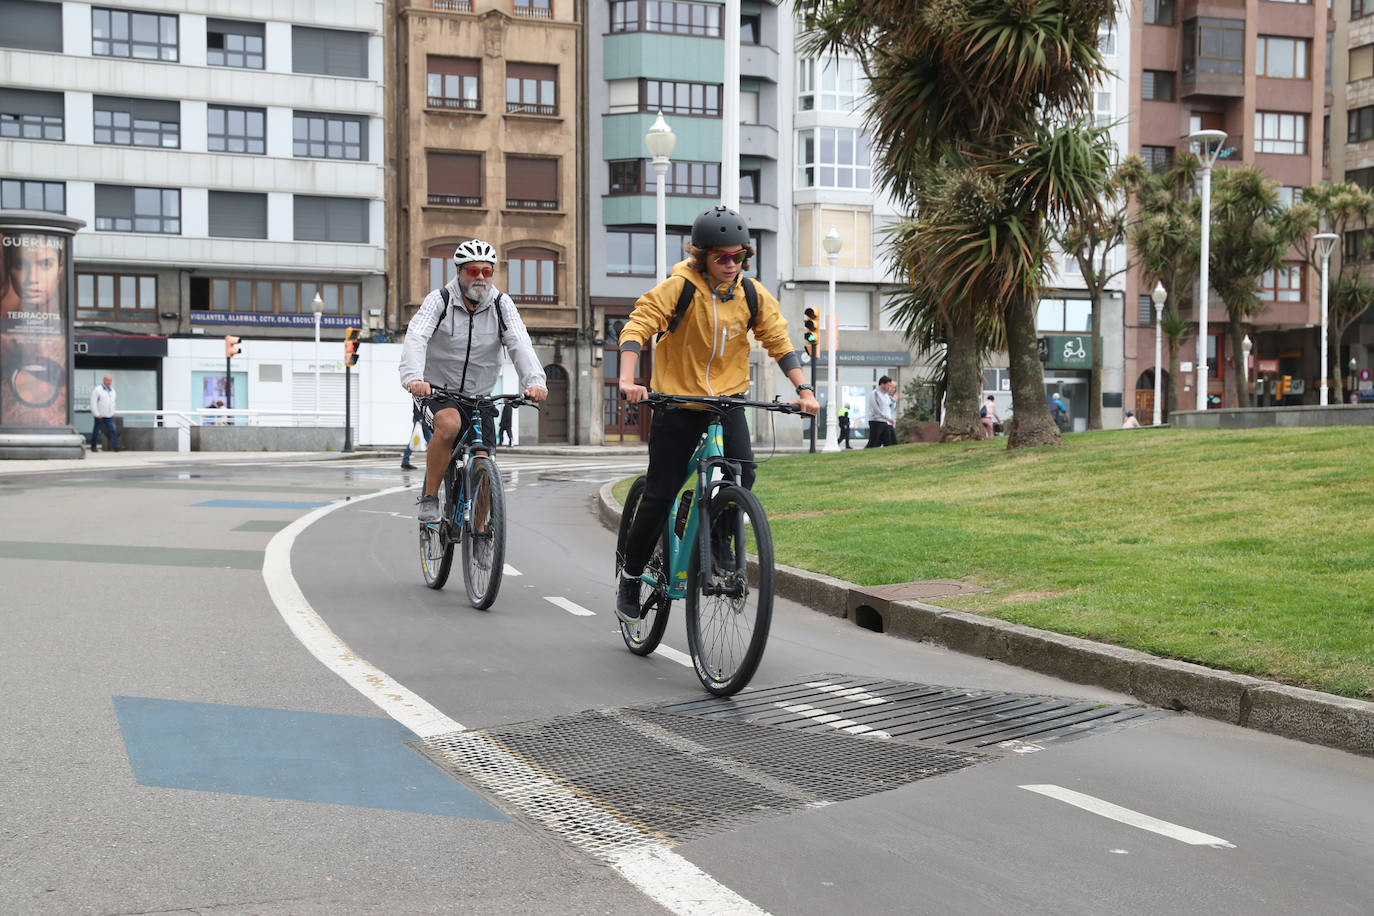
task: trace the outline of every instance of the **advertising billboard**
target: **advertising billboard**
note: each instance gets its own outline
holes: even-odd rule
[[[68,300],[67,247],[71,237],[34,230],[0,229],[0,251],[3,255],[3,274],[0,284],[0,425],[39,427],[67,426],[70,422],[69,409],[70,348],[67,343],[70,305]]]

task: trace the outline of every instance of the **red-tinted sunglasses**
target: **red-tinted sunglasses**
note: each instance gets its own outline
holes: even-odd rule
[[[470,279],[485,278],[491,278],[493,275],[493,268],[468,267],[464,269],[466,274]]]
[[[728,263],[742,264],[749,257],[749,253],[748,249],[743,249],[733,252],[712,252],[710,255],[711,260],[717,264]]]

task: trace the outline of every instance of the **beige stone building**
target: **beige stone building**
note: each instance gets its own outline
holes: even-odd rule
[[[538,438],[544,442],[579,441],[576,353],[585,297],[579,245],[583,111],[579,64],[583,40],[577,4],[555,0],[392,0],[394,29],[389,48],[397,77],[388,97],[388,267],[393,325],[402,329],[428,292],[453,277],[452,253],[459,242],[474,237],[489,241],[501,254],[496,284],[512,296],[531,334],[549,380],[550,401],[538,416]]]

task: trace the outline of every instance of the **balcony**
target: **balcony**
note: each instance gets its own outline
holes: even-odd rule
[[[438,10],[473,13],[473,4],[472,0],[432,0],[432,8]]]
[[[508,198],[506,202],[506,208],[513,210],[556,211],[559,207],[559,202],[555,200],[539,200]]]
[[[428,193],[427,200],[428,205],[467,207],[481,207],[481,197],[444,194]]]

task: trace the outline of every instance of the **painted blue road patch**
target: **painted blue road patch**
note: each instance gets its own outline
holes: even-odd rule
[[[328,501],[285,501],[242,499],[215,499],[192,504],[195,507],[217,507],[263,509],[311,509],[329,505]]]
[[[393,719],[329,714],[134,697],[118,696],[112,698],[136,782],[141,785],[501,821],[507,817],[405,745],[416,736]]]

